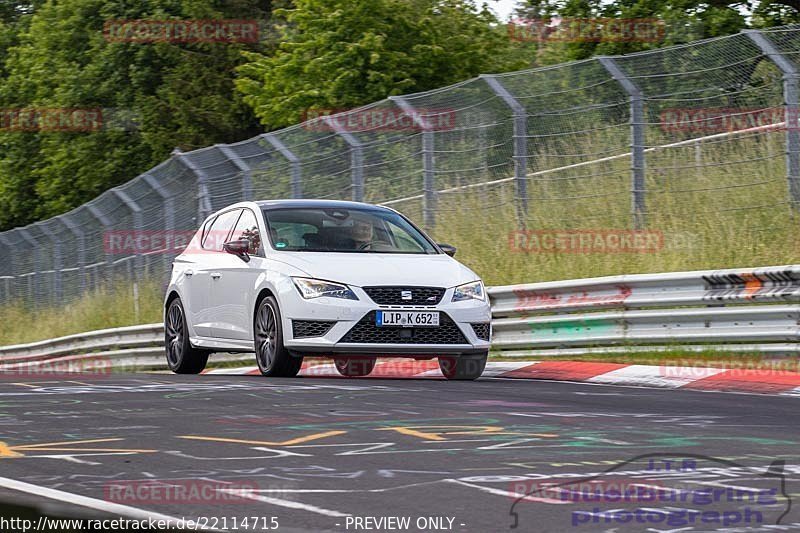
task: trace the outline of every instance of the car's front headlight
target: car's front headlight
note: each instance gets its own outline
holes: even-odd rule
[[[455,302],[472,299],[481,300],[481,301],[485,300],[485,291],[482,282],[479,280],[455,287],[452,301]]]
[[[352,290],[346,285],[322,280],[307,278],[293,277],[293,281],[303,298],[307,299],[311,299],[325,296],[329,297],[355,300],[359,299]]]

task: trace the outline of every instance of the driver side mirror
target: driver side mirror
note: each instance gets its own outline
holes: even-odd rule
[[[249,251],[250,243],[247,239],[241,239],[227,242],[223,244],[223,248],[225,252],[230,253],[237,256],[246,262],[250,261]]]
[[[454,246],[448,244],[442,243],[438,243],[439,248],[447,255],[451,257],[453,257],[455,254],[457,250]]]

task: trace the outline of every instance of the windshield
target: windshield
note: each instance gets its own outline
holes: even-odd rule
[[[438,253],[431,242],[403,217],[395,212],[373,209],[311,208],[281,208],[262,210],[269,229],[270,239],[273,248],[280,251],[319,251],[361,253],[433,254]]]

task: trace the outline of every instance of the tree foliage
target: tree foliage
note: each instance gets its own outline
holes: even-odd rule
[[[275,13],[285,18],[280,46],[270,54],[247,53],[249,62],[239,68],[237,87],[266,127],[273,129],[300,121],[307,111],[351,108],[390,96],[433,89],[471,77],[483,72],[512,70],[525,64],[510,53],[512,46],[505,32],[492,13],[465,0],[295,0],[293,9]]]
[[[233,90],[233,69],[242,62],[241,50],[251,45],[224,43],[112,42],[103,35],[105,21],[120,19],[267,19],[263,1],[243,0],[222,4],[208,0],[155,0],[140,3],[121,0],[64,0],[33,4],[20,2],[17,8],[0,12],[0,58],[0,108],[7,110],[30,109],[103,109],[103,129],[86,131],[19,131],[6,126],[0,134],[0,228],[6,229],[66,211],[135,176],[167,158],[174,148],[189,149],[247,138],[261,131],[255,118]]]

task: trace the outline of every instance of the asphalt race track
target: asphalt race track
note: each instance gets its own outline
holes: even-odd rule
[[[210,527],[233,529],[234,518],[257,517],[260,522],[237,530],[304,531],[507,531],[602,531],[767,531],[800,529],[800,502],[790,501],[800,490],[800,419],[795,398],[773,396],[701,392],[501,379],[459,382],[425,379],[264,378],[256,376],[189,376],[140,374],[51,380],[3,377],[0,381],[0,424],[2,428],[0,496],[26,502],[47,499],[16,490],[33,485],[93,499],[102,513],[105,502],[178,518],[206,518]]]

